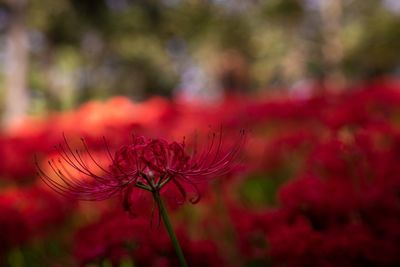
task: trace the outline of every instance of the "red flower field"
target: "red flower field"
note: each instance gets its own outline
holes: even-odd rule
[[[178,266],[177,256],[150,198],[138,189],[125,183],[132,180],[150,192],[155,185],[164,199],[184,254],[190,266],[400,266],[400,115],[400,83],[390,80],[382,81],[350,88],[342,93],[321,93],[308,98],[297,99],[289,96],[271,97],[229,97],[221,104],[187,103],[157,97],[137,104],[119,96],[104,102],[88,102],[76,110],[40,118],[28,118],[21,124],[4,130],[0,137],[0,266]],[[79,198],[104,201],[78,201]],[[147,181],[153,175],[160,180]],[[195,205],[183,204],[187,199]],[[240,133],[245,128],[245,137]],[[40,168],[36,169],[35,158]]]

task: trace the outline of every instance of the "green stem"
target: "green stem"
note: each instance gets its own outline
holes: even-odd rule
[[[158,191],[157,191],[153,193],[154,198],[158,206],[163,222],[171,240],[179,260],[181,267],[185,267],[189,266],[187,264],[181,248],[174,231],[169,218],[168,213],[164,205],[160,195]]]

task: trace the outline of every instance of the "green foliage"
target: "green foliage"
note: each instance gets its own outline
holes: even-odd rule
[[[287,173],[283,170],[281,170],[281,173],[275,173],[271,172],[259,174],[254,174],[247,179],[241,186],[239,193],[244,202],[252,206],[261,207],[267,205],[272,206],[277,204],[277,196],[276,194],[279,187],[286,181],[290,178]]]
[[[177,1],[59,0],[55,1],[33,0],[28,2],[25,12],[27,31],[35,36],[34,47],[31,51],[28,88],[34,91],[33,95],[40,95],[36,100],[51,104],[39,105],[59,109],[72,107],[89,98],[123,94],[139,100],[152,94],[172,95],[178,84],[187,62],[198,61],[200,67],[213,77],[218,69],[218,55],[227,50],[239,51],[249,63],[250,83],[254,88],[264,88],[279,84],[289,86],[300,79],[317,77],[330,71],[324,53],[328,41],[322,38],[329,27],[325,26],[318,7],[310,7],[307,1],[294,0],[248,1]],[[383,1],[365,0],[341,1],[339,14],[336,18],[339,30],[330,37],[340,41],[343,52],[337,67],[350,80],[377,74],[394,72],[399,67],[400,27],[399,15],[383,5]],[[62,62],[69,61],[71,55],[79,58],[70,67],[69,75],[65,75]],[[50,71],[60,80],[68,80],[73,88],[55,83],[48,78]],[[69,89],[72,95],[65,104],[63,94],[54,93]],[[171,40],[180,40],[181,47],[169,48]],[[3,3],[0,7],[1,12],[10,13],[8,5]]]

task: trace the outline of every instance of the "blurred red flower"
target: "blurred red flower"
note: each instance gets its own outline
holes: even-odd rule
[[[76,232],[73,253],[79,265],[85,266],[89,263],[101,263],[102,260],[109,259],[116,266],[125,259],[132,259],[135,266],[163,266],[170,267],[179,265],[176,255],[166,233],[160,229],[151,229],[146,220],[140,219],[136,220],[132,220],[119,212],[114,212],[110,214],[106,214],[96,223],[85,226]],[[185,228],[181,227],[176,231],[188,260],[189,266],[226,266],[214,242],[210,240],[198,239],[194,240],[190,238]]]

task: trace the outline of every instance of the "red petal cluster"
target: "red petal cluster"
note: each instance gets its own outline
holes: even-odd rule
[[[59,196],[52,192],[36,186],[20,189],[12,189],[2,190],[0,196],[0,227],[1,231],[0,240],[0,254],[5,250],[9,249],[22,244],[34,236],[38,236],[44,233],[51,228],[51,226],[64,220],[71,207],[71,205],[62,200]]]
[[[139,198],[145,198],[148,193],[140,191],[146,190],[151,191],[171,191],[179,193],[174,197],[182,202],[188,199],[192,204],[200,201],[200,193],[198,184],[212,178],[223,175],[232,170],[245,140],[245,131],[240,131],[239,137],[233,146],[228,147],[222,143],[222,130],[217,137],[216,133],[211,135],[204,149],[199,152],[195,146],[191,154],[189,154],[185,143],[169,142],[163,139],[152,139],[141,136],[133,136],[131,143],[122,147],[112,155],[108,148],[109,162],[109,167],[103,167],[94,157],[83,139],[84,150],[73,150],[64,136],[64,144],[57,146],[59,157],[48,162],[53,174],[49,176],[37,163],[39,175],[45,183],[61,194],[75,199],[88,200],[103,200],[118,194],[122,196],[124,208],[134,214],[137,205],[141,205],[144,203],[133,203]],[[194,193],[193,197],[187,198],[187,191]],[[80,175],[70,173],[71,168]]]
[[[106,214],[99,222],[92,224],[86,226],[77,231],[74,244],[74,254],[76,259],[80,265],[85,266],[90,263],[97,263],[101,264],[103,260],[109,260],[116,266],[125,259],[132,259],[134,266],[163,266],[167,267],[180,266],[172,245],[167,234],[162,228],[155,229],[151,229],[147,220],[132,220],[123,213],[115,212],[110,214]],[[209,240],[191,240],[185,230],[181,228],[176,231],[188,261],[189,266],[208,267],[226,266],[222,258],[219,254],[216,244]]]

